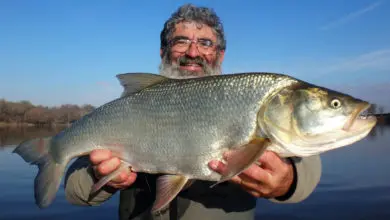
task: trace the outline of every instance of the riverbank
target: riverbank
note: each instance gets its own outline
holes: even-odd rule
[[[11,127],[9,128],[24,127],[58,127],[65,127],[70,125],[72,123],[62,123],[46,124],[42,124],[24,123],[14,123],[0,122],[0,128],[4,128]]]
[[[14,123],[0,122],[0,127],[30,127],[34,126],[34,124],[26,123]]]

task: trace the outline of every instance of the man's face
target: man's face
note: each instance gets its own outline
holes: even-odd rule
[[[209,75],[216,75],[221,73],[220,67],[224,56],[224,52],[217,49],[217,38],[214,32],[209,26],[200,24],[193,22],[183,22],[176,24],[175,29],[168,47],[167,53],[160,51],[162,58],[160,69],[162,75],[178,78],[195,76],[197,77]]]

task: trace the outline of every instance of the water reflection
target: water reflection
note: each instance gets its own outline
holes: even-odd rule
[[[41,137],[52,136],[58,133],[65,128],[65,126],[59,127],[61,126],[51,127],[29,127],[23,126],[25,127],[0,127],[0,147],[2,146],[13,145],[17,145],[22,142],[29,139]]]

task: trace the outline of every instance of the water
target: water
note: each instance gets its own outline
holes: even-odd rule
[[[326,153],[322,155],[323,173],[320,183],[313,194],[307,199],[300,203],[294,204],[276,204],[260,198],[257,207],[257,219],[287,219],[291,220],[302,219],[390,219],[390,173],[388,169],[390,165],[390,129],[385,129],[376,133],[376,137],[370,137],[351,146]],[[0,219],[13,219],[17,220],[30,219],[44,220],[49,219],[63,220],[68,219],[91,219],[96,220],[117,219],[118,194],[99,207],[79,207],[68,204],[65,199],[62,184],[55,201],[48,209],[40,210],[34,205],[33,186],[33,180],[37,171],[36,167],[29,166],[18,156],[11,153],[16,144],[25,139],[45,136],[56,133],[60,130],[27,128],[23,129],[0,129],[0,190]]]

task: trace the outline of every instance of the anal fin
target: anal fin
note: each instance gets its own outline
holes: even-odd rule
[[[156,186],[157,187],[156,198],[152,208],[152,213],[156,213],[161,211],[165,209],[169,204],[183,189],[186,186],[189,179],[188,177],[177,175],[163,175],[163,176],[158,177]]]
[[[229,152],[229,155],[226,169],[222,174],[221,179],[216,183],[211,186],[212,187],[218,184],[228,180],[239,174],[246,169],[256,161],[261,155],[270,143],[268,139],[262,138],[257,138],[247,144]]]

